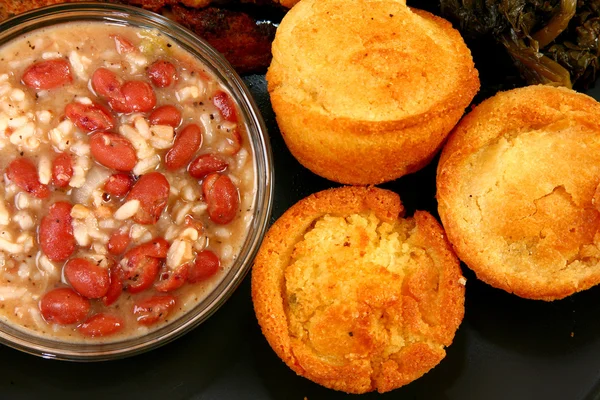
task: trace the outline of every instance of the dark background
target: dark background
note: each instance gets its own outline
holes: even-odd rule
[[[372,394],[360,395],[361,399],[538,400],[600,400],[600,287],[551,303],[521,299],[480,282],[468,269],[463,268],[467,281],[465,318],[442,363],[419,380],[384,395]],[[280,361],[264,339],[254,316],[250,295],[250,275],[219,311],[201,326],[174,342],[145,354],[123,360],[84,364],[41,359],[0,345],[0,399],[206,399],[336,399],[358,397],[328,390],[296,375]],[[311,173],[298,164],[288,151],[277,128],[267,95],[264,76],[257,75],[244,78],[261,108],[268,128],[274,155],[276,176],[275,197],[272,221],[298,200],[312,193],[336,185]],[[419,172],[382,186],[400,194],[409,215],[417,208],[435,212],[436,207],[434,182],[436,159],[432,164]],[[495,64],[491,58],[476,59],[479,68],[483,64]],[[600,91],[593,90],[589,93],[600,99]]]

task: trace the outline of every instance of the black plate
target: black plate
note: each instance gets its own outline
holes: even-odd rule
[[[367,394],[359,398],[366,399],[547,400],[600,400],[600,286],[552,303],[520,299],[480,282],[466,267],[463,272],[467,278],[466,316],[442,363],[420,379],[404,387],[383,395]],[[249,275],[233,296],[213,317],[190,333],[170,344],[142,355],[119,361],[83,364],[45,360],[0,345],[0,399],[164,399],[168,400],[187,399],[338,399],[352,396],[326,389],[296,375],[279,360],[262,335],[254,315],[250,295]],[[264,76],[257,75],[244,78],[261,107],[269,131],[275,159],[276,181],[273,221],[298,200],[312,193],[335,185],[303,168],[289,153],[278,130],[266,91]],[[434,175],[437,159],[420,172],[382,186],[400,194],[409,215],[417,209],[436,210]],[[600,89],[589,93],[600,100]]]

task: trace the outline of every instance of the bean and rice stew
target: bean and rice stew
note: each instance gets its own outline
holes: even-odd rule
[[[200,302],[220,280],[233,263],[248,232],[255,189],[255,175],[251,150],[239,111],[229,92],[200,62],[156,31],[90,22],[65,24],[25,35],[0,48],[0,222],[0,318],[11,325],[35,334],[66,341],[113,340],[138,336],[169,322]]]

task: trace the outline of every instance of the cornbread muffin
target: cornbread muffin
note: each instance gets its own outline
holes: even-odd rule
[[[292,154],[306,167],[318,175],[337,182],[352,184],[374,184],[392,180],[421,168],[428,163],[459,119],[479,88],[479,80],[469,51],[460,35],[447,21],[426,12],[406,7],[402,0],[302,0],[289,11],[278,28],[272,48],[273,59],[266,77],[273,107],[284,139]]]
[[[481,279],[493,286],[529,299],[554,300],[588,288],[600,282],[600,190],[600,105],[592,98],[566,89],[541,86],[533,86],[501,93],[481,104],[459,123],[442,153],[437,172],[437,193],[440,217],[457,254]]]
[[[445,356],[444,347],[450,345],[464,314],[464,283],[457,258],[452,252],[441,227],[431,215],[425,212],[417,212],[413,218],[402,219],[403,209],[398,195],[387,190],[361,187],[345,187],[325,191],[312,195],[293,206],[270,229],[257,256],[252,274],[252,296],[257,317],[266,338],[279,357],[298,374],[329,388],[352,393],[362,393],[375,390],[385,392],[409,383],[436,366]]]

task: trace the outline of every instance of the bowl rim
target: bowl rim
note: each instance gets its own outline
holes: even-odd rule
[[[26,332],[0,320],[0,343],[24,352],[45,358],[73,361],[101,361],[123,358],[139,354],[164,345],[178,338],[204,322],[225,303],[241,283],[249,271],[266,231],[272,213],[274,186],[274,166],[268,132],[258,107],[246,85],[225,58],[205,41],[186,28],[163,16],[143,9],[125,5],[86,2],[51,5],[24,13],[0,23],[0,48],[16,38],[42,28],[60,25],[71,22],[107,22],[111,24],[143,28],[156,29],[204,64],[233,95],[243,116],[253,155],[254,179],[255,183],[253,204],[254,214],[242,247],[231,268],[204,299],[175,319],[155,330],[135,337],[107,343],[95,342],[70,342],[54,340]]]

